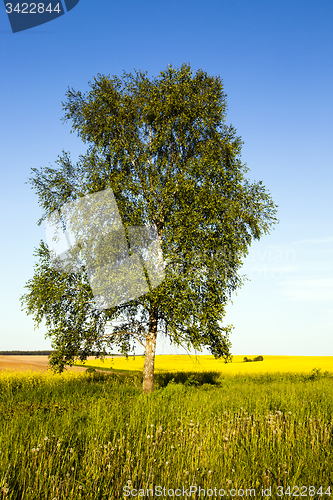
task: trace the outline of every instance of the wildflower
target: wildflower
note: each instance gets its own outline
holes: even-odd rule
[[[149,435],[147,435],[147,439],[150,439],[152,437]]]
[[[48,441],[50,439],[47,437],[48,436],[44,437],[44,441]]]
[[[208,474],[211,474],[213,472],[210,470],[209,469]]]
[[[70,453],[73,453],[74,449],[73,451],[73,448],[70,448],[69,452],[70,450]]]
[[[168,465],[169,465],[169,464],[168,460],[165,464]]]

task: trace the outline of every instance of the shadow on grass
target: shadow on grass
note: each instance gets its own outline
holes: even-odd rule
[[[219,386],[221,382],[221,376],[220,372],[211,371],[207,372],[158,372],[154,374],[154,382],[155,388],[162,388],[167,387],[169,383],[183,385],[186,387],[199,387],[204,385]],[[90,367],[86,368],[86,375],[93,381],[100,381],[108,379],[113,379],[118,382],[131,383],[138,387],[142,385],[143,378],[142,371],[127,371],[115,370],[111,368]]]
[[[218,372],[211,371],[209,372],[170,372],[156,373],[154,379],[157,386],[161,388],[166,387],[170,382],[178,384],[182,384],[186,387],[193,386],[197,387],[209,384],[210,385],[220,385],[220,380],[221,374]]]
[[[279,382],[312,382],[327,378],[332,379],[333,373],[314,368],[310,373],[275,373],[253,374],[239,374],[224,376],[219,372],[215,371],[199,372],[185,372],[180,371],[174,372],[156,372],[154,375],[154,383],[155,389],[171,388],[176,386],[185,388],[194,387],[206,389],[215,387],[218,388],[237,380],[237,384],[247,384],[250,382],[256,385],[264,385]],[[117,370],[110,368],[104,368],[80,365],[86,368],[85,374],[91,382],[99,382],[108,381],[113,384],[134,386],[138,389],[142,389],[143,376],[141,370]]]

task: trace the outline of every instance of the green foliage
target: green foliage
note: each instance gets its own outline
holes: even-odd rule
[[[315,368],[311,371],[310,375],[304,375],[305,380],[312,380],[312,381],[327,377],[328,376],[330,375],[328,371],[326,371],[322,372],[320,368]]]
[[[37,194],[44,213],[38,223],[67,203],[85,195],[112,188],[125,229],[129,226],[155,224],[164,257],[165,279],[159,286],[140,298],[101,312],[96,308],[84,268],[78,274],[65,274],[52,269],[47,246],[42,241],[35,254],[39,258],[34,276],[27,284],[28,293],[20,298],[29,314],[33,314],[37,327],[44,318],[54,348],[49,360],[54,370],[61,371],[77,358],[83,361],[94,350],[102,358],[107,349],[118,348],[124,354],[129,355],[135,339],[144,346],[152,324],[151,311],[156,316],[158,333],[169,338],[172,343],[201,351],[206,346],[215,357],[223,357],[226,362],[231,360],[229,336],[233,325],[221,326],[227,302],[246,278],[237,275],[253,239],[260,239],[276,222],[276,207],[261,181],[250,183],[244,176],[248,169],[241,162],[241,140],[232,126],[226,126],[226,97],[220,77],[212,77],[200,69],[194,75],[189,65],[183,64],[179,70],[170,66],[156,78],[149,80],[146,73],[124,74],[122,78],[98,75],[91,84],[87,96],[68,88],[64,119],[72,122],[72,129],[89,147],[75,165],[71,161],[69,153],[63,152],[56,162],[58,167],[33,168],[29,181]]]
[[[88,367],[86,370],[86,372],[87,374],[96,373],[96,369],[92,367]]]

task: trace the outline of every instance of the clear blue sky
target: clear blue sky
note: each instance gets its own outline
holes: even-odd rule
[[[50,340],[45,340],[45,325],[34,331],[33,319],[21,311],[19,298],[24,292],[24,285],[33,275],[34,249],[45,236],[44,226],[35,225],[41,214],[36,194],[26,182],[32,168],[53,165],[63,149],[70,152],[74,161],[86,150],[75,134],[70,134],[70,124],[62,124],[62,106],[68,86],[85,93],[89,88],[88,84],[97,73],[119,75],[124,71],[147,70],[150,77],[156,76],[170,64],[176,67],[189,62],[194,71],[200,68],[223,79],[228,102],[227,123],[232,123],[244,142],[242,158],[250,170],[247,175],[250,180],[262,181],[279,207],[280,224],[267,236],[252,246],[243,270],[249,278],[227,309],[226,324],[233,324],[235,328],[231,337],[233,355],[333,355],[333,222],[333,162],[332,157],[333,117],[333,4],[331,0],[250,1],[246,0],[144,0],[110,1],[81,0],[76,7],[60,18],[39,27],[13,34],[6,16],[4,5],[0,5],[1,109],[1,244],[0,253],[1,297],[0,349],[50,349]],[[159,341],[158,353],[174,352],[167,341]]]

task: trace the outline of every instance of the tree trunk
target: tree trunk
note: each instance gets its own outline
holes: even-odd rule
[[[150,311],[149,330],[148,334],[146,338],[145,357],[143,372],[143,393],[148,394],[154,390],[154,366],[156,345],[157,331],[157,311],[154,309]]]

